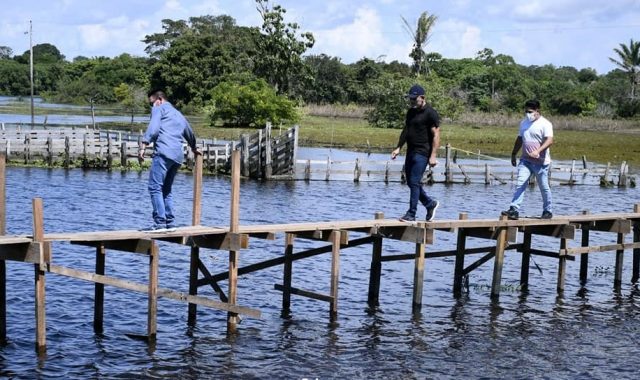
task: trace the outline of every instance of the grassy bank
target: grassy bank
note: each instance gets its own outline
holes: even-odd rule
[[[603,131],[569,130],[561,128],[555,128],[555,142],[552,148],[552,157],[563,160],[580,159],[584,155],[593,162],[618,164],[626,160],[632,171],[637,173],[640,168],[640,135],[636,130],[616,131]],[[369,127],[365,120],[354,118],[343,118],[312,116],[306,115],[300,122],[300,146],[321,146],[359,150],[369,150],[379,152],[390,152],[397,142],[401,130],[393,129],[381,129]],[[498,126],[477,126],[443,123],[441,133],[441,142],[463,150],[497,156],[509,156],[517,133],[517,126],[510,127]],[[225,128],[212,128],[194,123],[199,136],[223,139],[238,139],[242,133],[250,133],[254,130],[248,130]]]

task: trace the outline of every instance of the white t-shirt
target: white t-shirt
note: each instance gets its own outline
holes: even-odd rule
[[[553,137],[553,128],[551,122],[542,116],[532,122],[525,118],[520,123],[519,135],[522,139],[522,159],[533,163],[546,165],[551,163],[550,151],[549,147],[541,152],[539,158],[534,158],[529,156],[529,153],[539,148],[542,144],[545,138],[549,137]]]

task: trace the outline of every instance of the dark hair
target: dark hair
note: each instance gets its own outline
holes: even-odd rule
[[[539,110],[540,108],[540,102],[537,100],[531,99],[533,100],[530,100],[526,101],[525,106],[525,108],[527,108],[535,110]]]
[[[160,89],[154,89],[148,92],[148,97],[153,97],[157,99],[159,99],[168,100],[164,91]]]

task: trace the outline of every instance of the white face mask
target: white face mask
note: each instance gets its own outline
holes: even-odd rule
[[[533,113],[525,113],[526,118],[531,122],[533,122],[534,121],[536,116],[535,117],[535,112],[531,112]]]

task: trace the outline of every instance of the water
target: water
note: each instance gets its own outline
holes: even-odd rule
[[[0,348],[0,377],[21,379],[118,378],[368,378],[401,379],[446,378],[635,378],[640,326],[639,290],[630,284],[631,252],[626,251],[622,292],[613,291],[614,253],[591,254],[588,287],[579,289],[579,261],[567,262],[566,290],[561,297],[556,294],[557,260],[535,256],[530,275],[530,291],[525,294],[515,289],[519,279],[520,255],[507,252],[502,282],[505,287],[497,303],[490,300],[492,260],[471,274],[469,290],[459,301],[452,297],[453,258],[427,259],[422,313],[411,315],[413,260],[383,263],[379,309],[369,310],[366,305],[371,246],[345,248],[341,253],[338,321],[329,323],[327,303],[293,296],[291,319],[280,319],[281,293],[273,290],[273,284],[282,282],[282,266],[239,277],[239,305],[261,309],[263,317],[259,320],[244,318],[235,337],[226,337],[226,313],[199,306],[197,326],[187,327],[187,304],[160,298],[159,303],[157,344],[153,348],[129,335],[146,333],[146,295],[106,286],[103,336],[93,334],[93,284],[52,274],[47,274],[47,357],[38,360],[34,350],[33,266],[8,261],[8,344]],[[9,234],[31,233],[31,198],[43,197],[46,232],[133,229],[150,224],[149,200],[146,190],[147,173],[7,168],[7,226]],[[407,205],[408,189],[400,183],[298,182],[268,182],[242,181],[240,219],[242,224],[298,222],[373,218],[375,211],[383,211],[388,218],[402,215]],[[432,185],[426,190],[441,201],[437,219],[455,219],[460,212],[468,212],[470,218],[496,217],[507,206],[512,190],[511,185]],[[554,186],[555,214],[575,214],[586,208],[594,212],[630,211],[640,198],[638,189]],[[160,286],[186,292],[188,288],[189,247],[160,243]],[[204,178],[202,222],[207,225],[226,225],[229,219],[229,178],[220,176]],[[330,286],[330,261],[329,254],[294,262],[293,286],[327,294]],[[147,258],[141,255],[107,251],[107,274],[132,281],[146,282]],[[90,271],[94,269],[94,249],[58,243],[53,248],[53,263]],[[250,248],[240,253],[241,266],[283,255],[284,237],[279,235],[275,241],[250,240]],[[175,185],[178,222],[185,225],[190,221],[192,176],[179,173]],[[227,270],[227,252],[202,249],[202,260],[214,274]],[[527,192],[524,214],[538,214],[542,208],[538,190]],[[386,240],[382,249],[386,255],[414,252],[411,244]],[[455,243],[455,234],[436,231],[436,244],[427,250],[451,249]],[[534,246],[544,249],[558,249],[559,241],[535,236]],[[615,234],[592,233],[594,243],[615,243]],[[324,244],[296,239],[296,252]],[[484,246],[490,243],[470,239],[468,246]],[[212,297],[210,289],[201,287],[199,293]],[[467,256],[467,264],[480,256]]]

